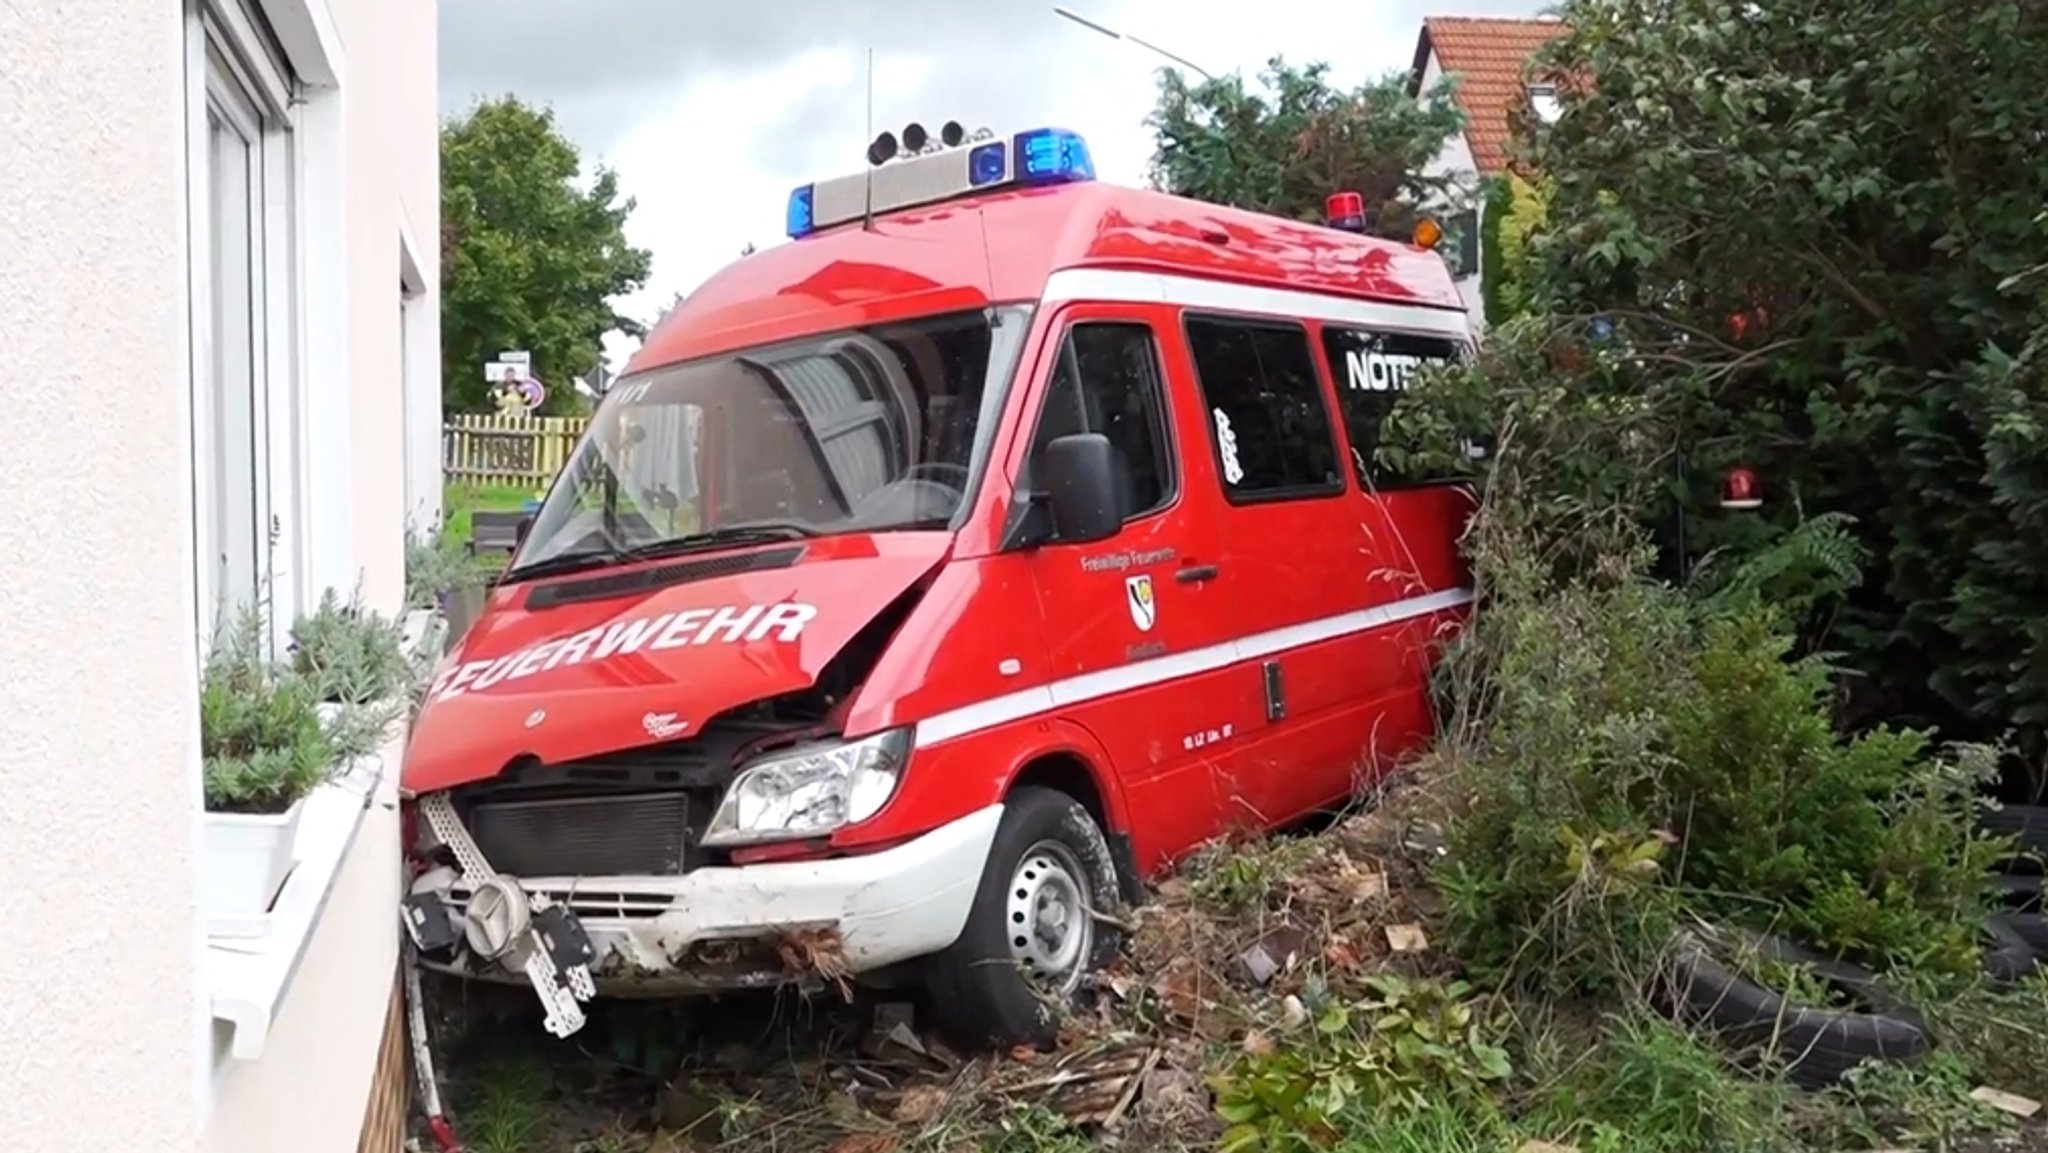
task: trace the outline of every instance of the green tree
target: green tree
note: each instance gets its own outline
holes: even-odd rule
[[[1362,193],[1375,231],[1406,236],[1416,206],[1439,196],[1456,202],[1469,192],[1445,178],[1425,175],[1425,168],[1463,126],[1463,116],[1449,99],[1448,79],[1418,99],[1408,95],[1406,73],[1391,74],[1348,91],[1334,87],[1322,62],[1298,68],[1275,56],[1258,78],[1264,92],[1251,89],[1237,73],[1189,86],[1176,71],[1162,71],[1158,103],[1146,123],[1154,131],[1153,183],[1167,192],[1301,220],[1321,220],[1327,195],[1346,190]]]
[[[1486,322],[1494,326],[1530,312],[1531,306],[1533,263],[1529,240],[1544,227],[1548,206],[1549,186],[1547,180],[1530,181],[1515,173],[1489,179],[1484,186],[1481,237],[1482,290]]]
[[[638,336],[643,327],[614,308],[611,300],[643,286],[650,271],[651,254],[628,244],[622,229],[635,201],[619,197],[616,174],[600,166],[586,191],[576,186],[581,163],[577,148],[556,129],[552,113],[508,96],[483,102],[443,127],[441,144],[443,228],[442,299],[444,409],[451,411],[487,411],[491,408],[482,365],[505,348],[530,350],[535,374],[550,386],[544,412],[564,411],[577,405],[571,379],[592,372],[602,357],[602,337],[614,328]]]
[[[1690,553],[1720,546],[1756,548],[1816,511],[1853,514],[1872,557],[1867,580],[1831,637],[1868,675],[1858,695],[1869,714],[1944,724],[1953,735],[1997,736],[2017,727],[2037,758],[2048,745],[2048,280],[2048,167],[2040,145],[2048,131],[2048,8],[2015,0],[1732,5],[1723,0],[1567,0],[1560,13],[1575,31],[1549,48],[1547,65],[1573,78],[1561,118],[1525,143],[1554,190],[1535,245],[1535,295],[1558,317],[1608,316],[1624,347],[1658,350],[1639,359],[1653,388],[1677,388],[1690,397],[1674,447],[1685,469]],[[1772,498],[1761,516],[1718,515],[1711,487],[1736,462],[1756,468]]]

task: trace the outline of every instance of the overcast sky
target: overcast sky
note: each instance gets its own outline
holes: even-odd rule
[[[1000,133],[1047,125],[1071,128],[1088,138],[1102,179],[1137,185],[1144,177],[1151,139],[1141,122],[1153,105],[1161,57],[1129,41],[1109,38],[1054,15],[1052,3],[1033,0],[789,0],[755,5],[731,0],[440,0],[442,111],[458,113],[480,97],[508,92],[551,106],[587,161],[611,165],[638,206],[627,227],[630,240],[654,252],[652,279],[623,309],[647,319],[676,292],[687,292],[736,256],[743,245],[781,243],[787,192],[800,184],[861,169],[868,140],[864,74],[873,49],[875,131],[916,120],[933,129],[948,119]],[[1327,60],[1342,84],[1410,65],[1422,15],[1534,15],[1544,0],[1069,0],[1066,7],[1098,23],[1172,52],[1213,73],[1254,72],[1274,53],[1296,61]],[[631,348],[615,336],[609,347],[616,354]]]

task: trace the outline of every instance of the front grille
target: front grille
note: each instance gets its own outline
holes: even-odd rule
[[[627,891],[609,888],[574,885],[556,889],[528,889],[534,896],[544,896],[553,904],[564,906],[581,918],[588,920],[636,920],[657,917],[676,907],[675,897],[666,893],[650,891]],[[458,920],[464,916],[473,891],[471,884],[465,881],[451,886],[447,898],[451,911]]]
[[[686,869],[688,836],[688,799],[681,791],[590,797],[498,801],[475,804],[466,818],[472,836],[492,867],[499,872],[522,876],[678,875]]]

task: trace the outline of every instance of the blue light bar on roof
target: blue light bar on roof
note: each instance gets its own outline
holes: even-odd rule
[[[795,239],[876,213],[938,203],[976,193],[1016,187],[1039,187],[1095,180],[1095,170],[1086,141],[1077,134],[1060,128],[1042,128],[1015,134],[1007,141],[997,140],[940,150],[877,166],[869,170],[801,186],[790,193],[786,219],[788,235]]]
[[[793,190],[789,197],[786,216],[787,235],[793,238],[808,234],[813,228],[813,214],[812,209],[814,185],[805,185]]]
[[[1017,134],[1013,139],[1015,179],[1022,184],[1047,184],[1092,181],[1095,175],[1091,156],[1085,141],[1077,134],[1063,129],[1045,128]]]

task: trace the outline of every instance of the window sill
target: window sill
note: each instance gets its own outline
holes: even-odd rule
[[[403,748],[403,738],[388,743],[378,754],[359,759],[306,797],[296,840],[298,859],[275,902],[268,931],[256,939],[208,938],[201,975],[212,1018],[232,1027],[229,1056],[237,1060],[256,1060],[262,1055],[272,1023],[291,986],[337,878],[372,805],[395,806],[397,773]]]
[[[253,938],[207,937],[201,980],[212,1018],[230,1027],[229,1058],[254,1061],[262,1056],[273,1020],[283,1003],[366,816],[373,806],[396,808],[399,774],[410,723],[409,717],[376,754],[355,761],[306,797],[295,840],[297,859],[275,901],[262,934]],[[407,650],[436,657],[445,641],[447,622],[438,612],[409,611],[402,620]]]

